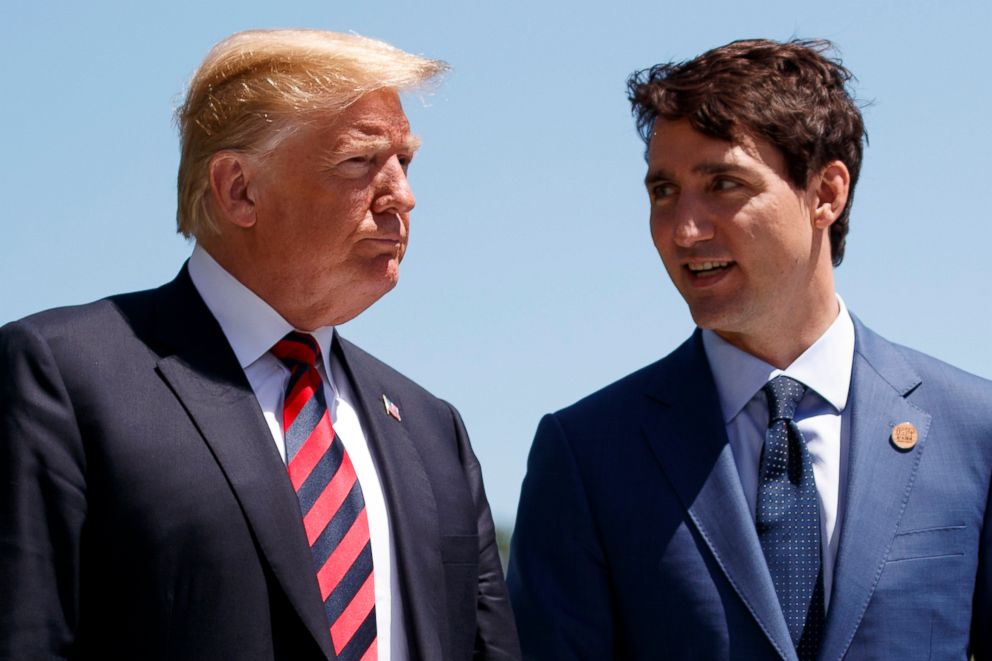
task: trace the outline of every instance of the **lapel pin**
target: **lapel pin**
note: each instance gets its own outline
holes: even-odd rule
[[[384,394],[382,396],[382,400],[386,413],[397,421],[401,421],[401,417],[399,407],[394,403]]]
[[[902,422],[894,427],[891,434],[891,442],[898,450],[907,451],[913,448],[918,441],[918,433],[916,427],[912,424],[908,422]]]

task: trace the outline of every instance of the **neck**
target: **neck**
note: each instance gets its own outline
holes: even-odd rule
[[[790,365],[822,336],[838,316],[841,309],[832,287],[828,294],[811,300],[811,306],[792,316],[801,323],[780,325],[766,335],[755,335],[744,333],[734,333],[715,330],[718,335],[729,343],[779,369],[784,370]]]
[[[332,308],[325,302],[329,298],[307,288],[313,284],[288,272],[281,272],[276,269],[268,268],[263,259],[254,256],[246,257],[222,241],[198,241],[201,247],[228,273],[264,301],[295,329],[310,332],[322,327],[339,325],[355,317],[371,304],[359,305],[344,297],[333,297],[338,304]],[[345,302],[354,303],[351,307],[344,306]]]

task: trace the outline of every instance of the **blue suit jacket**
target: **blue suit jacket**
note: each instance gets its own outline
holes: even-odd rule
[[[723,424],[712,376],[698,332],[669,356],[542,420],[531,452],[512,546],[508,581],[526,659],[796,659],[753,524]],[[970,649],[979,659],[992,653],[992,530],[988,505],[992,467],[992,384],[916,352],[887,342],[855,320],[856,339],[850,400],[851,436],[845,509],[821,659],[965,659]],[[912,423],[920,433],[916,447],[901,452],[889,440],[893,426],[902,422]]]

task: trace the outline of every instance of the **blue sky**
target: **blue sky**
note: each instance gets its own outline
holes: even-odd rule
[[[661,61],[685,59],[738,37],[824,37],[833,40],[856,77],[870,138],[853,214],[846,259],[835,275],[851,311],[884,335],[992,379],[992,351],[988,348],[991,226],[987,200],[992,133],[989,128],[992,4],[981,2],[768,2],[501,3],[382,2],[8,2],[0,6],[0,74],[5,85],[0,121],[5,133],[0,181],[4,212],[0,267],[0,323],[43,309],[157,285],[173,277],[192,248],[174,232],[177,139],[171,116],[187,80],[212,44],[232,32],[253,27],[310,27],[359,32],[450,63],[454,70],[432,96],[406,98],[407,112],[424,145],[410,173],[419,204],[413,213],[411,243],[398,288],[342,330],[345,335],[459,407],[474,439],[497,521],[511,526],[532,433],[542,416],[671,351],[693,327],[649,240],[642,146],[634,130],[624,92],[627,74]]]

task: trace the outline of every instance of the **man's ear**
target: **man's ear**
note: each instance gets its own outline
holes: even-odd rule
[[[841,161],[836,160],[827,163],[813,181],[814,191],[813,202],[814,226],[820,229],[826,229],[841,215],[847,204],[850,188],[850,174],[845,164]]]
[[[209,178],[211,198],[220,216],[219,220],[225,221],[242,228],[252,227],[256,221],[254,194],[249,177],[250,168],[247,154],[231,151],[220,151],[212,156],[209,163]]]

